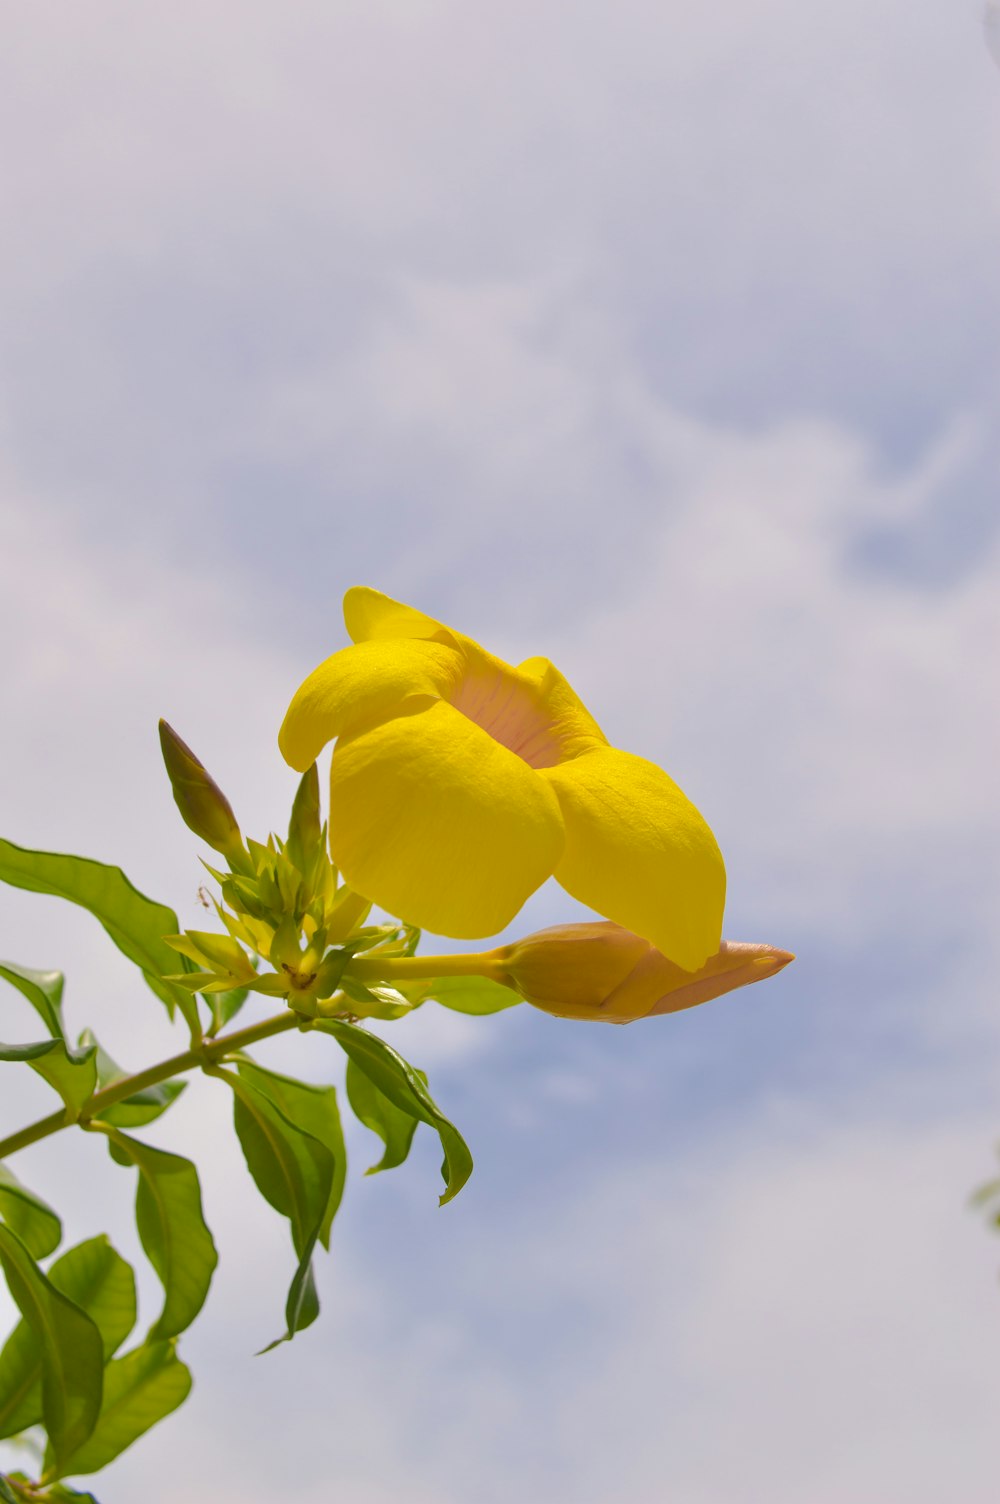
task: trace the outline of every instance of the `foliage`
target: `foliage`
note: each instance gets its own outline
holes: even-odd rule
[[[484,954],[421,957],[419,929],[399,921],[372,922],[371,904],[333,865],[314,763],[301,776],[285,838],[245,839],[230,804],[190,748],[163,722],[160,741],[175,801],[186,824],[226,865],[205,867],[219,888],[211,900],[220,929],[180,932],[175,912],[140,893],[119,868],[81,857],[24,849],[0,839],[0,881],[75,904],[93,915],[187,1037],[187,1048],[132,1074],[120,1067],[88,1028],[70,1036],[63,1018],[64,978],[57,972],[0,962],[0,974],[42,1026],[27,1043],[0,1044],[0,1062],[33,1071],[53,1090],[53,1112],[0,1141],[0,1265],[20,1318],[0,1351],[0,1435],[39,1453],[38,1477],[16,1471],[0,1476],[0,1504],[97,1504],[69,1481],[99,1472],[185,1400],[192,1380],[178,1348],[208,1297],[218,1261],[195,1163],[133,1134],[157,1122],[184,1094],[184,1074],[197,1069],[231,1097],[234,1129],[251,1182],[288,1225],[294,1261],[284,1304],[284,1328],[264,1351],[291,1340],[320,1314],[313,1269],[318,1249],[328,1249],[347,1174],[340,1100],[333,1084],[299,1080],[264,1067],[249,1050],[286,1031],[326,1036],[345,1056],[345,1104],[382,1145],[368,1175],[403,1165],[420,1124],[434,1132],[442,1149],[443,1206],[459,1193],[473,1170],[470,1148],[431,1094],[426,1076],[369,1026],[390,1023],[431,1002],[475,1017],[500,1013],[524,1000],[563,1016],[626,1020],[698,1002],[771,974],[793,958],[768,946],[722,947],[689,974],[642,938],[613,924],[566,926]],[[162,1305],[146,1333],[136,1337],[135,1272],[103,1236],[59,1252],[63,1227],[57,1212],[3,1162],[23,1148],[71,1127],[102,1140],[134,1192],[137,1238],[163,1289]],[[709,832],[710,912],[692,954],[699,961],[721,905],[720,864]],[[645,831],[668,879],[685,844],[647,821]],[[262,1021],[230,1028],[251,994],[274,1000],[280,1011]],[[571,690],[546,667],[546,691],[559,714],[576,714]],[[601,841],[630,830],[629,819],[601,806]],[[325,692],[302,702],[311,713],[331,704]],[[626,884],[642,897],[642,874]],[[446,861],[449,884],[462,887]]]
[[[0,839],[0,879],[20,888],[60,897],[92,913],[172,1018],[187,1025],[189,1049],[132,1075],[117,1064],[87,1028],[72,1043],[63,1020],[64,976],[4,961],[0,975],[33,1011],[44,1033],[27,1043],[0,1044],[0,1062],[31,1069],[51,1086],[59,1111],[0,1142],[0,1159],[67,1126],[106,1140],[112,1160],[133,1175],[138,1239],[163,1288],[163,1306],[145,1334],[136,1338],[135,1272],[103,1235],[59,1253],[63,1224],[50,1205],[0,1161],[0,1265],[21,1318],[0,1351],[0,1439],[41,1440],[39,1477],[16,1471],[0,1476],[0,1504],[97,1502],[66,1481],[97,1473],[185,1400],[192,1383],[177,1344],[207,1298],[218,1261],[195,1163],[124,1131],[146,1128],[174,1106],[184,1089],[183,1073],[197,1068],[232,1094],[234,1127],[251,1179],[265,1200],[288,1222],[296,1262],[284,1308],[285,1329],[270,1347],[294,1337],[319,1315],[312,1263],[318,1248],[327,1249],[345,1185],[346,1157],[337,1090],[267,1070],[248,1048],[290,1028],[330,1036],[347,1056],[347,1105],[384,1143],[380,1171],[402,1164],[421,1122],[437,1133],[444,1152],[442,1203],[454,1196],[471,1173],[472,1159],[462,1137],[432,1099],[425,1076],[364,1026],[364,1020],[398,1018],[433,999],[458,1010],[481,1015],[517,1004],[520,997],[487,975],[433,977],[433,964],[414,959],[420,933],[401,923],[368,924],[370,905],[344,885],[329,860],[314,767],[301,779],[286,840],[244,841],[227,801],[187,747],[165,725],[160,732],[176,801],[187,823],[225,858],[229,869],[217,871],[219,932],[179,932],[175,912],[140,893],[119,868],[80,857],[29,850]],[[284,1002],[284,1011],[262,1023],[225,1032],[252,991]],[[388,980],[400,960],[418,973],[397,987]]]

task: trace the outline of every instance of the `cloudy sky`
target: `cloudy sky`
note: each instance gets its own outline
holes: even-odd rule
[[[975,1],[843,0],[822,7],[752,0],[725,11],[667,1],[184,1],[168,6],[41,0],[2,7],[0,317],[0,681],[7,710],[0,829],[14,841],[109,859],[197,926],[198,847],[176,817],[157,757],[155,719],[165,713],[216,773],[251,834],[284,824],[294,779],[276,755],[275,730],[294,686],[344,639],[339,597],[359,581],[401,595],[513,659],[545,653],[564,669],[615,743],[662,762],[707,814],[728,857],[730,938],[772,941],[799,954],[779,980],[689,1013],[619,1030],[563,1023],[523,1008],[478,1021],[427,1008],[393,1032],[470,1140],[478,1168],[457,1202],[438,1211],[436,1142],[420,1142],[405,1169],[365,1181],[374,1146],[351,1131],[352,1179],[321,1285],[321,1322],[262,1360],[250,1355],[277,1332],[292,1257],[284,1224],[253,1195],[213,1084],[199,1081],[150,1139],[198,1157],[223,1265],[207,1309],[183,1345],[198,1386],[189,1404],[107,1472],[102,1504],[173,1504],[179,1459],[188,1492],[216,1500],[434,1504],[662,1504],[993,1504],[1000,1378],[1000,1247],[966,1206],[1000,1139],[1000,1023],[996,987],[1000,406],[1000,79]],[[68,972],[68,1012],[131,1067],[178,1048],[159,1009],[89,918],[8,890],[0,902],[0,955]],[[128,1182],[90,1139],[65,1137],[19,1155],[17,1172],[63,1211],[73,1240],[107,1228],[129,1253]],[[260,1058],[318,1081],[338,1078],[331,1041],[280,1041]],[[5,1067],[0,1130],[51,1110],[46,1087]],[[535,896],[515,932],[578,912],[555,887]],[[34,1019],[13,992],[1,1001],[4,1038],[29,1039]]]

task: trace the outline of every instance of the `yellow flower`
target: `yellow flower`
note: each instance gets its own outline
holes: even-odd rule
[[[560,1017],[621,1023],[689,1008],[775,974],[795,958],[791,953],[763,944],[725,942],[692,976],[638,935],[610,922],[594,922],[550,927],[490,953],[500,966],[495,979],[519,992],[530,1004]]]
[[[330,854],[352,888],[386,910],[435,933],[467,939],[497,933],[509,923],[530,895],[552,874],[573,897],[651,942],[690,972],[719,949],[725,889],[723,858],[705,820],[665,772],[644,759],[613,748],[565,679],[548,660],[533,657],[515,668],[436,620],[369,588],[356,587],[344,597],[345,622],[355,644],[333,654],[306,679],[292,700],[279,736],[282,754],[295,769],[306,770],[329,741],[337,740],[331,764]]]

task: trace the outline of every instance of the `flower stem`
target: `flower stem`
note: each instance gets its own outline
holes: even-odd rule
[[[504,970],[501,950],[492,952],[410,957],[395,957],[363,956],[351,961],[346,974],[361,981],[404,980],[450,976],[480,976],[499,979]]]
[[[70,1117],[64,1108],[0,1141],[0,1159],[79,1122],[84,1124],[107,1108],[139,1091],[194,1069],[213,1065],[217,1059],[255,1043],[297,1027],[306,1029],[310,1025],[293,1011],[287,1010],[260,1023],[218,1037],[160,1062],[134,1075],[124,1077],[91,1096],[83,1105],[77,1119]]]

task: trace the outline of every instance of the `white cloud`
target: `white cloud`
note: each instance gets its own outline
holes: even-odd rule
[[[896,1082],[844,1101],[839,1123],[804,1102],[767,1103],[669,1161],[647,1148],[609,1180],[605,1174],[502,1211],[503,1238],[493,1242],[465,1226],[433,1250],[399,1246],[395,1279],[374,1275],[364,1249],[347,1232],[325,1274],[324,1330],[257,1364],[246,1355],[247,1330],[259,1317],[262,1281],[278,1276],[257,1220],[247,1226],[253,1260],[226,1246],[228,1274],[193,1342],[201,1386],[184,1419],[162,1428],[108,1477],[109,1498],[128,1497],[140,1483],[152,1502],[170,1495],[169,1466],[181,1432],[212,1497],[261,1498],[293,1475],[298,1498],[317,1502],[338,1492],[368,1504],[380,1504],[400,1488],[443,1504],[545,1497],[557,1504],[599,1504],[623,1496],[647,1504],[672,1496],[701,1504],[743,1504],[744,1500],[933,1504],[954,1489],[970,1504],[992,1500],[996,1396],[1000,1382],[995,1267],[1000,1251],[962,1204],[970,1187],[988,1168],[989,1118],[914,1121],[894,1098]],[[426,1286],[420,1297],[403,1270],[419,1275],[430,1258],[441,1259],[453,1289]],[[485,1311],[493,1311],[493,1340],[480,1330]],[[395,1220],[405,1217],[403,1202],[389,1198]]]
[[[618,1185],[595,1173],[505,1217],[495,1245],[482,1246],[491,1194],[482,1184],[455,1221],[366,1250],[347,1227],[325,1278],[324,1328],[268,1362],[236,1369],[253,1342],[269,1336],[290,1257],[283,1226],[252,1199],[218,1099],[203,1086],[165,1122],[158,1140],[194,1154],[215,1143],[205,1182],[228,1273],[189,1346],[202,1385],[190,1408],[119,1465],[117,1488],[152,1487],[184,1444],[217,1494],[272,1490],[296,1466],[304,1499],[336,1491],[379,1504],[408,1479],[445,1504],[520,1494],[596,1504],[619,1491],[652,1504],[666,1487],[694,1504],[729,1504],[752,1476],[771,1500],[869,1498],[878,1504],[934,1504],[946,1479],[959,1478],[969,1504],[985,1504],[991,1473],[996,1350],[990,1326],[993,1247],[960,1211],[963,1194],[987,1169],[992,1123],[977,1112],[942,1121],[910,1067],[870,1061],[855,1097],[835,1111],[793,1097],[777,1110],[758,1100],[738,1128],[729,1115],[680,1163],[648,1147]],[[976,876],[991,775],[982,650],[997,612],[993,555],[938,592],[921,591],[860,571],[849,546],[872,515],[907,519],[965,452],[962,438],[896,483],[882,480],[859,439],[832,425],[787,423],[755,435],[693,423],[663,408],[622,370],[604,377],[672,499],[632,601],[599,605],[569,640],[496,643],[512,652],[549,647],[622,741],[666,759],[733,836],[737,912],[871,944],[893,929],[906,894],[927,923],[924,874],[906,870],[922,852],[939,898],[941,928],[965,925],[966,867]],[[156,712],[168,709],[254,824],[278,821],[292,784],[271,750],[276,715],[302,666],[268,641],[266,619],[205,562],[185,577],[108,543],[97,550],[12,495],[3,536],[12,582],[2,605],[8,703],[21,708],[4,794],[6,828],[25,842],[68,846],[120,861],[159,897],[194,888],[193,851],[160,780],[152,733]],[[4,895],[2,946],[30,963],[67,965],[72,1001],[130,1064],[165,1042],[164,1023],[90,924],[29,895]],[[26,1155],[24,1173],[65,1209],[77,1236],[110,1222],[124,1247],[133,1246],[113,1203],[121,1174],[84,1144]],[[969,1028],[968,1052],[996,1036],[985,1015],[989,955],[967,946],[945,1028]],[[493,1048],[473,1022],[438,1014],[438,1041],[420,1015],[409,1030],[419,1062]],[[418,1197],[434,1198],[429,1147],[399,1184],[366,1230],[406,1227]],[[942,1008],[902,959],[912,983],[908,1037],[933,1046]],[[539,1082],[539,1095],[582,1113],[581,1077],[555,1061]],[[421,1260],[454,1270],[452,1298],[428,1295]],[[589,1111],[624,1110],[627,1097],[605,1080]],[[959,1081],[964,1047],[952,1038],[939,1066]],[[328,1064],[293,1062],[290,1044],[273,1062],[320,1076]],[[20,1120],[18,1091],[5,1096],[5,1115]],[[516,1312],[536,1313],[529,1343]]]

